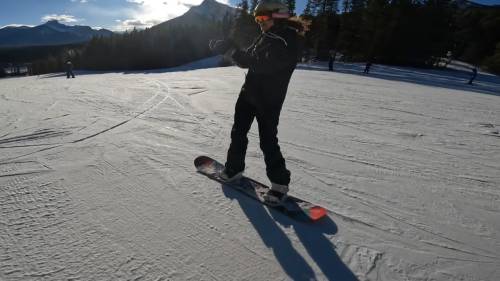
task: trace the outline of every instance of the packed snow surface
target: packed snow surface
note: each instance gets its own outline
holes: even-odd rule
[[[363,65],[336,64],[334,72],[324,71],[324,65],[303,65],[294,73],[281,117],[279,136],[281,147],[292,175],[291,193],[330,209],[329,218],[314,224],[297,222],[195,172],[193,158],[205,154],[224,162],[229,139],[235,102],[246,71],[235,67],[191,70],[117,73],[78,73],[74,80],[60,74],[0,80],[0,280],[489,280],[500,280],[500,78],[481,72],[474,86],[465,85],[470,73],[453,70],[439,71],[374,65],[369,75],[362,75]],[[267,183],[255,123],[250,133],[246,175]]]

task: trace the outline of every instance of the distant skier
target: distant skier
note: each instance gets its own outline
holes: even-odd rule
[[[72,62],[68,60],[66,63],[66,75],[69,80],[70,76],[73,78],[75,78],[75,76],[73,72],[73,66]]]
[[[370,59],[366,64],[363,73],[368,74],[372,65],[372,63]]]
[[[473,81],[477,76],[477,69],[475,66],[472,70],[472,75],[468,83],[466,84],[473,85]]]
[[[333,71],[333,66],[335,59],[335,55],[336,55],[334,51],[335,50],[330,50],[329,53],[329,71]]]
[[[303,35],[305,25],[298,20],[297,21],[290,19],[287,6],[279,2],[261,1],[255,8],[253,14],[262,32],[250,47],[245,50],[235,49],[232,55],[233,61],[242,68],[249,68],[235,107],[234,122],[231,133],[231,142],[228,152],[224,170],[220,176],[225,180],[229,182],[241,179],[245,166],[245,157],[248,143],[247,134],[255,118],[257,120],[260,140],[260,146],[264,154],[267,175],[272,184],[269,193],[264,197],[266,201],[278,204],[284,200],[289,189],[290,172],[286,167],[277,138],[279,118],[291,76],[296,66],[299,54],[299,34]],[[231,40],[210,42],[211,49],[220,53],[224,53],[235,45]]]

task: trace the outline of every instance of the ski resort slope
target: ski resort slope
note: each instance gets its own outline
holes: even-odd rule
[[[292,173],[291,194],[330,208],[329,218],[315,224],[299,223],[195,172],[193,158],[205,154],[223,162],[229,142],[234,105],[246,71],[233,67],[192,70],[125,73],[77,73],[76,79],[67,79],[61,74],[0,80],[0,280],[475,280],[500,281],[500,78],[481,73],[475,86],[465,85],[469,74],[455,71],[435,71],[374,65],[369,75],[361,75],[363,65],[341,64],[329,73],[320,65],[303,65],[293,75],[279,128],[280,145]],[[267,183],[255,123],[250,133],[246,175]]]

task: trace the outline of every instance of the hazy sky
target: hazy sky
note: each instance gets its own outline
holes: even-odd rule
[[[188,10],[190,6],[200,4],[203,0],[1,0],[0,5],[0,28],[9,25],[38,25],[51,19],[58,19],[60,22],[71,25],[86,25],[94,27],[101,27],[116,31],[128,29],[135,27],[141,28],[148,27],[153,25],[178,16],[182,14]],[[301,13],[304,8],[306,0],[297,0],[297,13]],[[500,0],[478,0],[474,2],[486,4],[500,4]],[[217,0],[220,2],[233,5],[240,0]]]

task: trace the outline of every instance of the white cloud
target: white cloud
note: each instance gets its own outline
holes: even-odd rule
[[[88,0],[71,0],[71,2],[76,3],[74,2],[83,3],[88,3]]]
[[[129,19],[127,20],[117,20],[115,21],[119,24],[116,28],[117,31],[131,30],[135,28],[138,29],[143,29],[158,24],[162,22],[161,20],[149,19],[145,20],[137,19]]]
[[[119,21],[119,25],[114,28],[120,31],[133,29],[134,27],[139,28],[146,28],[177,17],[185,13],[190,8],[188,7],[199,5],[204,0],[126,0],[127,2],[135,4],[136,8],[135,8],[131,18]],[[229,0],[222,0],[223,3],[229,3]]]
[[[41,18],[42,23],[43,22],[46,22],[52,20],[56,20],[60,22],[66,23],[70,23],[82,21],[84,19],[78,19],[71,15],[63,15],[65,14],[60,15],[54,14],[49,14],[51,15],[46,15]]]

